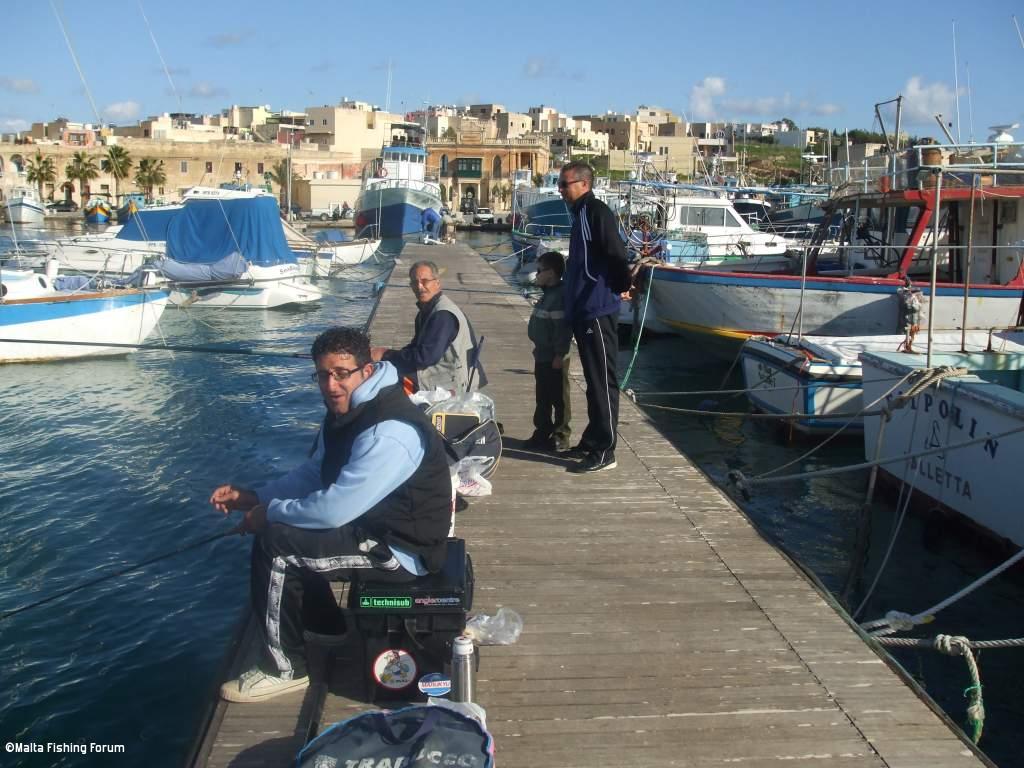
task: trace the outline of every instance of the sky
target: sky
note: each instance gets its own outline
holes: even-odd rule
[[[926,3],[779,0],[768,2],[653,0],[637,5],[616,0],[588,0],[582,3],[519,0],[513,3],[429,1],[259,0],[109,0],[101,6],[77,0],[0,0],[0,25],[4,30],[4,55],[0,59],[0,132],[25,130],[33,123],[59,118],[124,125],[164,112],[216,113],[232,104],[295,110],[338,103],[344,96],[406,113],[428,104],[499,103],[518,113],[542,104],[571,115],[634,111],[641,104],[667,108],[689,120],[768,122],[787,117],[802,127],[877,129],[873,104],[904,96],[903,125],[912,135],[941,137],[933,115],[940,112],[958,138],[984,140],[993,124],[1024,123],[1024,49],[1013,16],[1024,31],[1024,0],[977,0],[972,4],[936,0]],[[891,131],[893,112],[883,113]]]

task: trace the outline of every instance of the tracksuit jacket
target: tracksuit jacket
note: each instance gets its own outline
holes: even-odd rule
[[[573,204],[569,254],[563,279],[566,322],[572,325],[585,324],[599,317],[618,313],[620,305],[619,293],[630,289],[630,275],[625,245],[619,231],[617,218],[607,206],[589,191]]]

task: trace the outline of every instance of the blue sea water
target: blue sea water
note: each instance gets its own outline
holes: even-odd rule
[[[212,487],[227,480],[255,484],[297,462],[309,446],[323,412],[306,361],[274,357],[145,352],[117,358],[0,367],[0,612],[228,529],[229,523],[206,503]],[[0,742],[125,745],[122,756],[0,754],[0,765],[30,766],[181,765],[199,724],[225,649],[247,599],[249,541],[232,536],[0,622]],[[742,506],[766,536],[782,545],[834,591],[840,590],[851,563],[866,476],[859,474],[761,488]],[[330,294],[317,306],[273,312],[166,311],[160,327],[168,344],[216,345],[305,353],[317,332],[332,324],[363,324],[373,308],[373,284],[384,267],[371,264],[319,285]],[[994,554],[953,530],[932,530],[920,517],[909,518],[864,618],[876,618],[890,609],[918,611],[954,592],[999,562]],[[775,428],[740,417],[697,418],[649,408],[658,427],[714,480],[724,486],[729,468],[754,475],[801,456],[812,444],[781,440]],[[1024,748],[1018,699],[1024,660],[1020,650],[986,651],[980,659],[988,716],[982,747],[1002,766],[1018,765]],[[665,336],[643,340],[630,384],[637,392],[689,391],[720,388],[726,371],[684,340]],[[949,632],[979,639],[1019,636],[1023,587],[1013,579],[999,579],[945,612],[919,635]],[[912,650],[896,656],[960,724],[964,722],[966,671],[963,660]],[[874,576],[894,518],[892,499],[882,494],[873,509],[866,579]],[[795,465],[805,470],[858,462],[863,450],[856,442],[830,446]],[[510,250],[499,235],[470,235],[468,241],[492,259]],[[649,402],[691,408],[708,396],[646,398]],[[745,399],[722,396],[715,410],[747,410]],[[631,350],[622,349],[620,370],[625,370]]]

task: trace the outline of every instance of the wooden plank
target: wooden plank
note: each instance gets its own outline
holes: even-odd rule
[[[568,473],[565,458],[523,451],[520,442],[532,432],[532,358],[525,331],[530,306],[510,290],[488,265],[467,247],[407,246],[376,311],[372,332],[374,345],[401,346],[410,339],[415,306],[405,280],[409,263],[427,257],[444,267],[443,284],[486,340],[483,357],[506,443],[490,496],[473,499],[455,522],[474,559],[477,581],[475,610],[487,613],[508,605],[522,614],[525,628],[518,644],[482,648],[476,700],[486,708],[500,766],[692,766],[735,761],[746,766],[938,766],[974,766],[988,764],[870,648],[805,577],[761,536],[734,503],[666,439],[665,434],[625,397],[621,400],[617,470],[585,477]],[[261,711],[230,707],[209,765],[244,765],[260,749],[290,751],[302,730],[301,702],[285,701]],[[342,681],[359,678],[363,671],[340,665],[319,721],[321,727],[364,710],[366,705],[344,695]],[[574,362],[572,404],[577,434],[585,418],[584,383]]]

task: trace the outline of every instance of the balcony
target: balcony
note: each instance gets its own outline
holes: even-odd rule
[[[482,177],[482,169],[475,169],[469,170],[456,168],[450,165],[449,167],[441,170],[440,173],[441,177],[446,178],[456,176],[461,179],[478,179]]]

